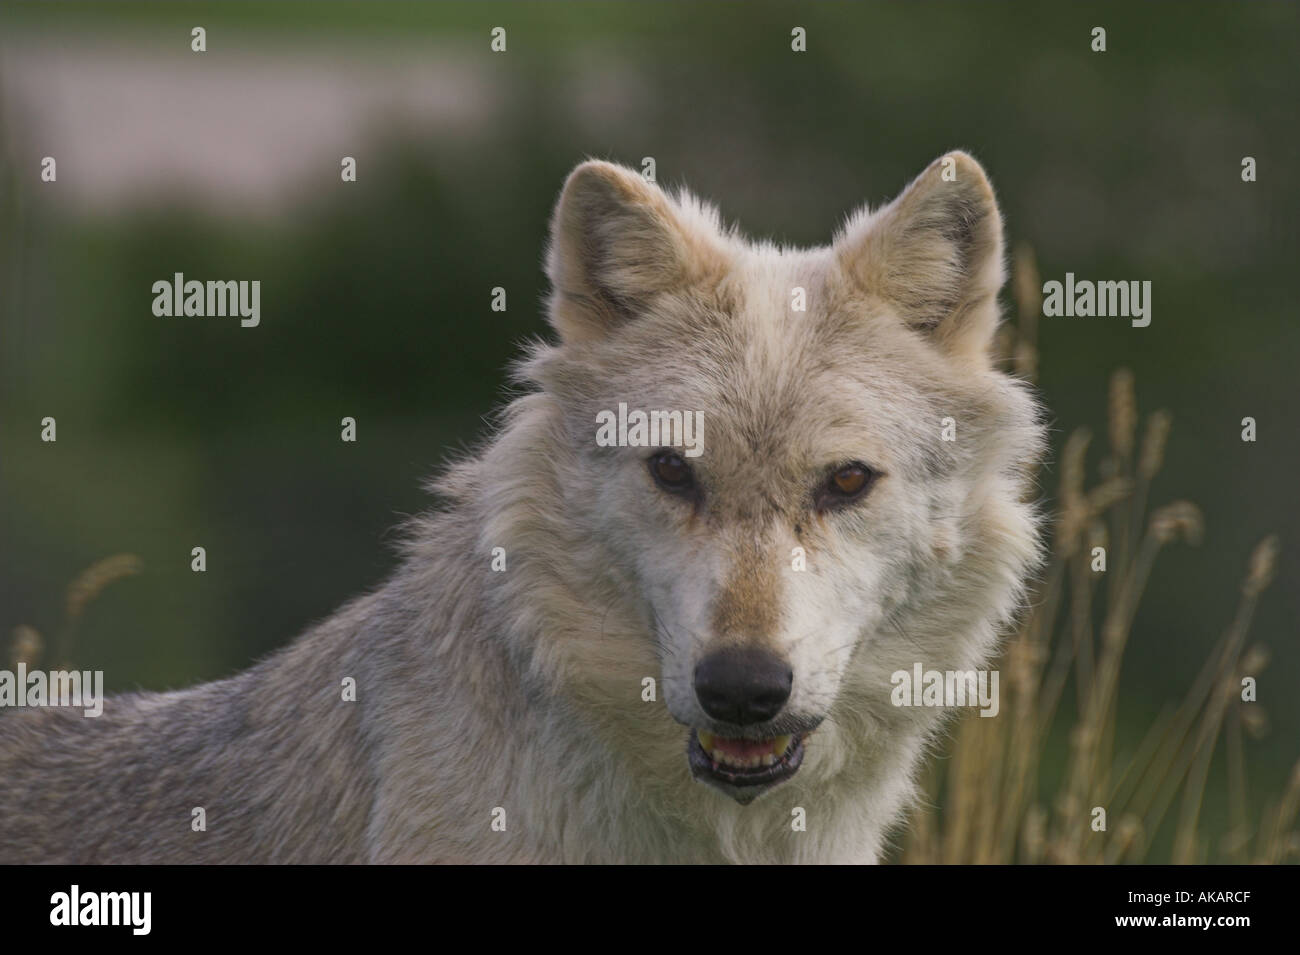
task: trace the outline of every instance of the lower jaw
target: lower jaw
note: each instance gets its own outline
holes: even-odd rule
[[[744,805],[793,777],[799,771],[804,755],[804,744],[808,734],[792,739],[781,757],[771,765],[744,769],[731,767],[714,759],[704,750],[696,731],[692,729],[687,744],[687,757],[691,772],[695,779],[710,785]]]

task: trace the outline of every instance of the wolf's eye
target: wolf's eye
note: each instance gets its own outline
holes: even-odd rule
[[[694,485],[693,475],[689,466],[678,453],[668,451],[662,451],[649,458],[649,466],[653,478],[661,488],[674,493],[682,493],[690,490]]]
[[[818,510],[827,510],[850,503],[864,496],[874,482],[876,473],[866,465],[859,462],[853,462],[839,468],[830,474],[816,495],[816,505]]]

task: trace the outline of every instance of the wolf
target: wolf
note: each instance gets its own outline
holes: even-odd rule
[[[879,861],[918,797],[917,774],[949,710],[893,704],[891,674],[915,667],[964,672],[988,666],[1040,557],[1033,473],[1043,445],[1042,411],[1030,387],[998,370],[993,347],[1004,268],[1001,214],[986,174],[969,154],[954,151],[934,162],[891,203],[851,215],[829,245],[804,251],[747,239],[686,190],[669,193],[624,166],[590,159],[570,173],[555,208],[546,260],[552,339],[531,344],[513,372],[518,389],[489,441],[431,482],[441,503],[409,526],[392,578],[241,675],[183,690],[109,697],[100,719],[54,708],[0,715],[0,862],[183,863],[867,863]],[[697,415],[699,452],[596,438],[597,424],[620,407]]]

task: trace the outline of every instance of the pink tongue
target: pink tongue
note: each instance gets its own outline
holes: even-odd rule
[[[733,757],[750,757],[756,755],[766,755],[774,751],[774,740],[755,740],[715,737],[713,744],[714,752],[720,752]]]

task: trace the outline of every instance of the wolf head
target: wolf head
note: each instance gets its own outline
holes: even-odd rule
[[[524,370],[553,410],[550,471],[557,522],[573,534],[573,552],[556,558],[590,577],[569,581],[601,619],[601,645],[572,642],[552,655],[608,693],[586,693],[604,705],[641,687],[647,656],[657,662],[662,695],[687,751],[680,766],[743,804],[798,773],[806,784],[852,770],[856,752],[885,750],[900,738],[917,744],[938,721],[938,713],[894,706],[891,675],[902,669],[974,670],[988,661],[1000,625],[1013,613],[1036,552],[1035,520],[1025,494],[1043,434],[1029,389],[995,369],[991,353],[1004,274],[1001,219],[989,181],[971,156],[954,152],[936,161],[890,205],[853,215],[828,248],[793,250],[748,241],[720,225],[716,212],[684,193],[671,196],[627,168],[587,161],[570,174],[554,214],[547,266],[553,289],[549,314],[560,344],[539,347]]]

